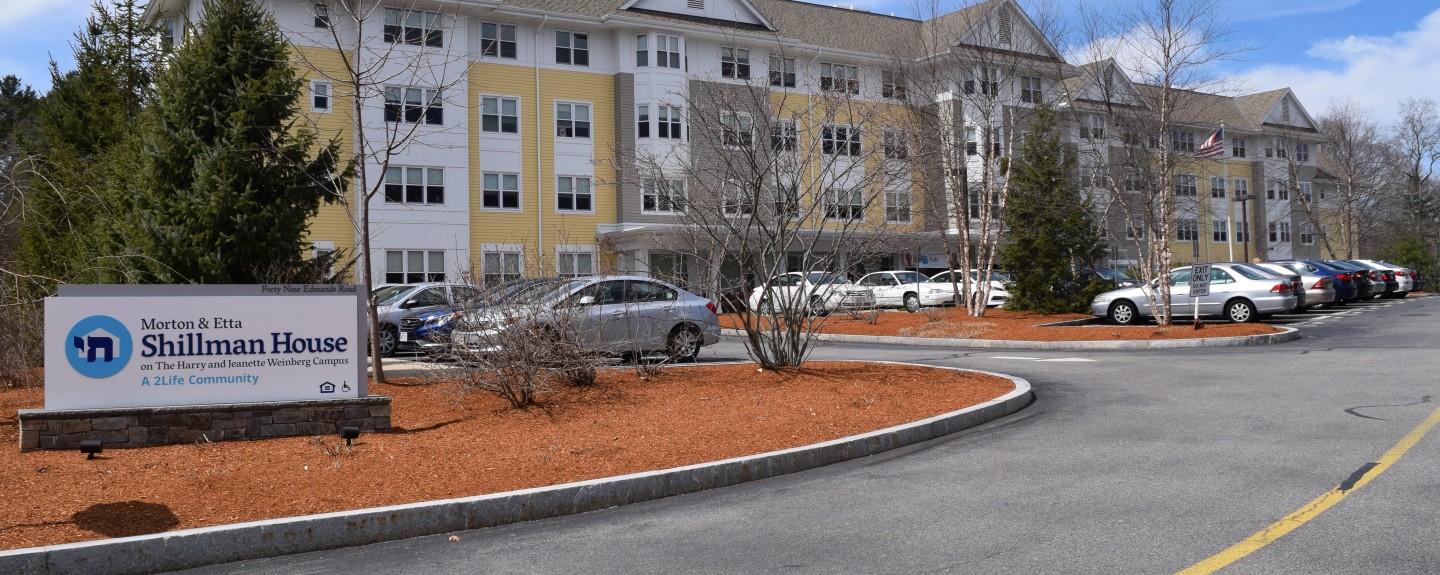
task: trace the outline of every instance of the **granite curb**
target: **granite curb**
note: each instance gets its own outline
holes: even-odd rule
[[[1279,333],[1243,336],[1179,339],[1145,340],[1075,341],[1041,341],[966,339],[826,334],[813,334],[816,341],[844,343],[879,343],[899,345],[991,349],[1082,350],[1128,350],[1233,347],[1272,344],[1300,339],[1301,335],[1296,328],[1282,327]],[[722,329],[722,335],[744,337],[743,330]]]
[[[369,544],[574,514],[727,486],[797,472],[875,454],[965,430],[1019,412],[1035,398],[1028,381],[1018,377],[976,370],[960,370],[1012,379],[1017,389],[994,400],[923,420],[807,446],[670,469],[481,496],[260,521],[139,536],[4,551],[0,551],[0,573],[39,574],[131,575],[178,570],[215,564]]]

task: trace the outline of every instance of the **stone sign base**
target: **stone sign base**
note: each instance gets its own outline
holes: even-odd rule
[[[336,435],[342,427],[357,427],[364,431],[385,431],[391,429],[391,398],[384,396],[370,396],[362,398],[204,405],[75,410],[20,410],[18,416],[20,427],[20,447],[22,451],[38,449],[77,449],[82,439],[100,439],[103,448],[128,448],[170,444],[309,435]]]

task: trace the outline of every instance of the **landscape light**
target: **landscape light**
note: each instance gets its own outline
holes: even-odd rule
[[[79,448],[80,452],[87,455],[86,459],[95,459],[95,455],[102,452],[102,442],[98,439],[84,439],[79,442]]]
[[[359,427],[348,426],[340,428],[339,437],[346,440],[346,446],[353,446],[353,440],[359,436],[360,432]]]

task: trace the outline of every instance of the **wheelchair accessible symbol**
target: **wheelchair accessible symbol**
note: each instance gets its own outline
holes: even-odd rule
[[[133,343],[129,331],[121,322],[110,316],[96,315],[82,319],[73,326],[67,335],[66,346],[66,358],[71,366],[77,372],[92,379],[101,379],[110,377],[118,373],[127,365],[133,350]]]

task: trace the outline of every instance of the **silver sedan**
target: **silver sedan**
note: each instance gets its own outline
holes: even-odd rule
[[[1264,315],[1286,312],[1294,308],[1298,301],[1288,280],[1247,265],[1230,263],[1210,264],[1211,275],[1209,294],[1199,298],[1198,307],[1200,316],[1220,316],[1232,322],[1252,322]],[[1154,316],[1155,301],[1159,296],[1156,281],[1141,286],[1110,291],[1096,296],[1091,305],[1093,314],[1120,325],[1130,325]],[[1171,285],[1171,313],[1176,316],[1192,316],[1196,307],[1195,302],[1190,296],[1191,266],[1173,269],[1168,279]]]

